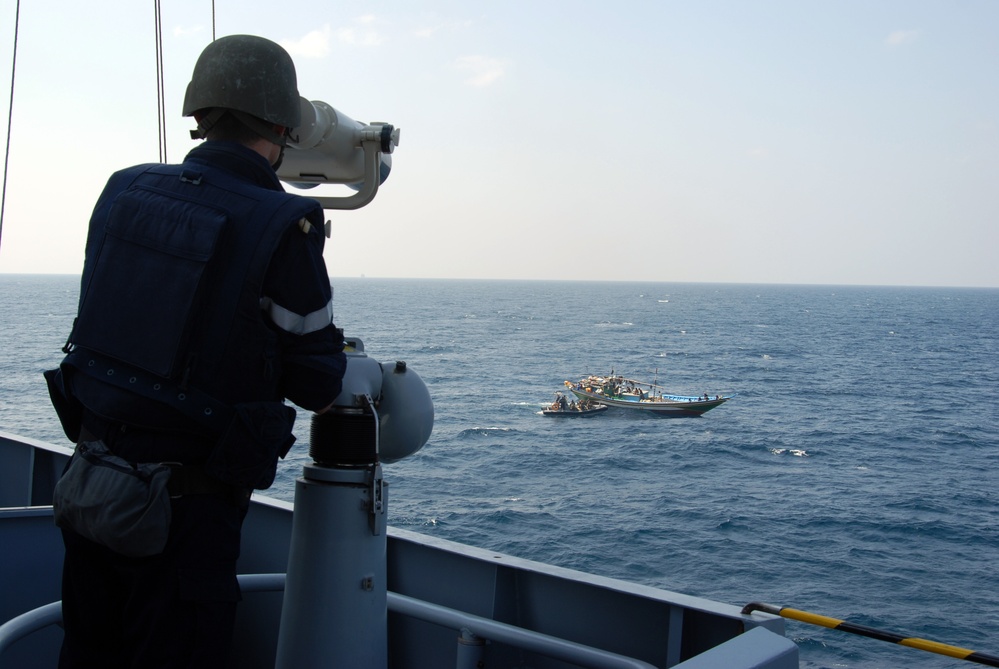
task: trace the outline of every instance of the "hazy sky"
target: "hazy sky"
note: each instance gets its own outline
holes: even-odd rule
[[[373,203],[360,211],[326,213],[334,225],[325,256],[331,276],[639,280],[644,281],[999,286],[999,1],[724,1],[660,0],[611,2],[520,0],[475,3],[438,0],[370,2],[215,0],[216,34],[255,33],[285,44],[297,61],[301,94],[328,102],[358,121],[388,121],[403,130],[392,173]],[[158,160],[154,2],[38,0],[22,3],[0,272],[79,273],[89,213],[109,173],[124,166]],[[163,43],[169,162],[178,162],[193,145],[180,110],[194,61],[212,36],[212,2],[163,0]],[[0,0],[0,103],[8,107],[15,1]]]

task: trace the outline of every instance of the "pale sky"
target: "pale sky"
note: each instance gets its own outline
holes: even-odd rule
[[[334,227],[324,255],[331,276],[547,279],[999,287],[999,2],[962,0],[730,1],[657,0],[612,2],[523,0],[473,3],[441,0],[368,2],[215,0],[217,35],[252,32],[285,44],[297,62],[301,94],[327,102],[359,121],[387,121],[402,129],[391,175],[372,204],[355,212],[326,212]],[[117,168],[158,159],[154,2],[36,0],[22,2],[6,202],[0,248],[0,273],[79,273],[88,220],[106,178]],[[163,45],[169,162],[177,162],[195,145],[180,111],[193,63],[212,35],[212,1],[163,0]],[[0,104],[8,109],[15,1],[0,0]]]

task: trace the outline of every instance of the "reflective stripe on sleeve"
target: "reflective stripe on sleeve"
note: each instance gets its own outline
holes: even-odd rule
[[[302,335],[321,330],[331,324],[333,315],[332,298],[326,305],[320,309],[305,315],[300,315],[277,304],[270,298],[265,297],[260,300],[260,308],[268,314],[273,323],[283,330],[296,335]]]

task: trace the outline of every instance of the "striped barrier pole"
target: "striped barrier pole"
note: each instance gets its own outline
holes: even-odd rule
[[[926,651],[993,667],[999,667],[999,657],[925,639],[910,637],[858,624],[788,607],[782,607],[756,602],[751,602],[741,609],[743,614],[748,614],[754,611],[761,611],[789,619],[872,638]]]

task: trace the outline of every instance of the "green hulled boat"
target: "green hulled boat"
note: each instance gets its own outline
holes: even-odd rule
[[[721,394],[696,396],[678,395],[663,392],[663,388],[654,383],[647,383],[612,374],[608,376],[588,376],[576,382],[565,381],[566,387],[581,401],[587,401],[611,407],[640,411],[644,411],[666,416],[698,416],[726,402],[734,396]]]

